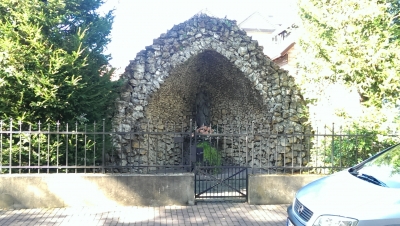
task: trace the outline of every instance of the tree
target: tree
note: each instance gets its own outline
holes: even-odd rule
[[[103,4],[103,0],[34,0],[30,1],[20,0],[1,0],[0,6],[0,118],[12,118],[23,121],[34,122],[74,121],[78,116],[85,115],[88,120],[98,121],[107,116],[109,112],[111,103],[115,99],[119,84],[110,80],[113,69],[109,69],[108,64],[111,56],[103,54],[104,49],[110,40],[109,36],[113,20],[112,11],[102,17],[95,11]]]
[[[328,83],[342,82],[350,86],[356,87],[362,102],[366,106],[373,106],[380,107],[386,102],[395,103],[399,99],[400,83],[399,71],[400,67],[399,43],[399,1],[391,0],[339,0],[335,1],[327,0],[299,0],[300,15],[303,22],[304,34],[300,44],[308,57],[301,57],[305,60],[300,63],[299,73],[302,74],[308,84],[320,84],[309,89],[317,87],[321,89]],[[310,99],[316,97],[319,93],[310,91],[315,94]]]
[[[316,154],[326,164],[349,166],[399,140],[389,135],[398,129],[398,119],[399,115],[398,102],[400,87],[400,56],[398,50],[400,46],[399,26],[400,22],[398,18],[400,9],[398,0],[298,0],[303,32],[299,43],[301,47],[298,66],[299,77],[303,79],[301,85],[304,92],[304,96],[309,102],[309,109],[314,111],[310,118],[318,114],[328,116],[320,121],[311,119],[310,122],[318,126],[322,126],[330,120],[335,123],[335,128],[345,128],[344,133],[362,135],[360,140],[355,136],[332,136],[332,140],[313,145]],[[340,99],[342,105],[351,98],[350,91],[356,90],[359,95],[360,106],[333,107],[325,103],[334,103],[326,99],[335,98],[338,94],[340,88],[342,92],[349,91],[347,96]],[[329,93],[328,87],[335,87],[337,93]],[[310,165],[318,165],[318,162],[310,162]],[[349,113],[356,108],[358,113]],[[345,84],[349,90],[344,89]]]

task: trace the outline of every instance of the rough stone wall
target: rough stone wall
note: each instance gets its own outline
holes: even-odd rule
[[[189,120],[194,119],[196,94],[205,89],[211,98],[211,124],[216,125],[239,124],[254,124],[254,130],[265,135],[263,139],[252,136],[257,145],[249,147],[256,152],[256,159],[251,162],[239,154],[235,154],[236,162],[242,164],[265,165],[281,165],[307,161],[298,158],[306,157],[307,153],[303,144],[304,136],[278,136],[278,134],[304,133],[305,129],[302,119],[303,107],[302,99],[293,79],[286,71],[281,69],[263,54],[263,48],[236,25],[236,21],[214,18],[200,13],[187,21],[175,26],[165,34],[153,40],[153,44],[137,54],[136,58],[127,66],[123,78],[126,82],[120,97],[116,102],[116,113],[114,117],[114,130],[123,132],[145,129],[151,131],[166,131],[165,122],[183,123],[182,127],[189,128]],[[179,164],[182,158],[171,140],[171,137],[157,138],[157,144],[147,139],[121,135],[116,138],[116,145],[121,165],[134,165],[139,163],[154,164]],[[296,153],[289,159],[283,159],[286,153]],[[163,155],[154,150],[160,150],[171,154]],[[149,149],[138,148],[138,142]],[[230,145],[229,149],[241,148]]]

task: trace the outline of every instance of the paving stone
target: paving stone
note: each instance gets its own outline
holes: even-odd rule
[[[5,226],[26,225],[63,226],[82,225],[89,226],[112,225],[144,225],[148,226],[163,225],[186,225],[190,226],[209,225],[250,225],[285,226],[286,220],[286,209],[288,205],[249,205],[246,203],[198,203],[197,205],[191,206],[176,206],[146,207],[133,206],[127,207],[123,206],[104,208],[89,207],[75,208],[32,209],[12,210],[0,210],[0,225]]]

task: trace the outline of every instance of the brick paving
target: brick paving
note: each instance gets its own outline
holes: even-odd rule
[[[110,225],[122,226],[135,225],[160,226],[171,225],[186,225],[190,226],[203,225],[251,226],[254,225],[277,226],[286,226],[286,209],[288,205],[250,205],[246,203],[215,203],[199,203],[193,206],[177,206],[143,207],[135,206],[123,207],[119,206],[115,207],[100,208],[94,207],[68,208],[36,209],[6,210],[0,210],[0,226],[34,226],[38,225],[51,226],[82,225],[87,226]]]

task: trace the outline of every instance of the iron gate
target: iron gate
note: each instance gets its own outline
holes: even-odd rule
[[[226,201],[247,202],[248,180],[248,167],[242,161],[247,162],[247,152],[242,152],[243,155],[233,154],[233,148],[229,149],[227,143],[241,145],[240,147],[248,146],[247,139],[239,134],[227,134],[221,133],[209,134],[204,134],[194,133],[193,140],[193,145],[191,148],[192,163],[195,175],[195,197],[196,201]],[[231,155],[222,152],[219,150],[229,150]]]
[[[195,166],[195,197],[196,201],[232,201],[247,202],[248,181],[247,179],[248,171],[248,167],[238,166]]]

